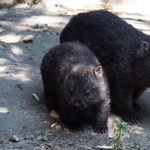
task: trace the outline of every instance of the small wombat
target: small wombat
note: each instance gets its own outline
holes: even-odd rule
[[[110,94],[112,110],[119,115],[126,121],[134,122],[141,121],[141,117],[137,113],[140,109],[139,105],[136,102],[137,100],[145,90],[148,87],[150,87],[150,50],[149,46],[150,40],[150,36],[143,33],[132,26],[117,16],[107,11],[103,10],[94,11],[85,13],[81,13],[73,17],[63,30],[60,37],[60,42],[73,41],[77,40],[85,44],[92,51],[93,51],[98,58],[102,66],[107,77],[110,89]]]
[[[83,129],[83,124],[87,121],[94,126],[94,131],[103,133],[107,131],[107,120],[109,115],[110,109],[110,104],[109,89],[106,77],[101,66],[93,52],[90,51],[85,45],[78,42],[66,42],[64,43],[52,48],[44,57],[42,61],[41,68],[41,73],[43,81],[44,87],[44,92],[46,99],[48,107],[52,110],[58,111],[60,115],[60,119],[69,129],[74,130],[79,130]]]

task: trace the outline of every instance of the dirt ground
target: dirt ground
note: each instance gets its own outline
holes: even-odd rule
[[[4,114],[0,113],[0,150],[44,150],[48,149],[55,150],[72,150],[99,149],[98,146],[109,145],[113,145],[113,139],[108,139],[106,134],[95,134],[91,128],[87,128],[81,132],[69,132],[66,130],[61,130],[59,125],[51,129],[48,125],[57,122],[57,120],[51,117],[48,109],[46,108],[43,93],[43,87],[40,72],[40,67],[41,61],[45,53],[52,47],[58,44],[60,32],[72,16],[59,13],[49,12],[39,4],[31,8],[24,4],[7,9],[2,7],[0,9],[0,107],[6,107],[10,109],[10,112]],[[140,150],[150,150],[150,91],[148,90],[140,97],[139,102],[142,108],[141,114],[144,119],[143,119],[142,123],[132,125],[132,129],[130,132],[130,138],[125,138],[124,141],[126,148],[130,150],[132,145],[137,144]],[[149,16],[145,16],[138,14],[129,14],[123,13],[122,16],[125,20],[131,23],[136,27],[146,33],[150,33],[149,27],[150,23]],[[113,123],[116,118],[116,116],[111,115],[109,119],[109,132],[113,132]],[[19,142],[10,142],[9,139],[14,134],[21,139]],[[44,135],[49,135],[49,140],[45,142],[41,140]],[[34,93],[40,97],[39,101],[35,100],[32,95]]]

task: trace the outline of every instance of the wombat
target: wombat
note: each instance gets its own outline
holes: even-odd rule
[[[63,30],[60,37],[60,43],[77,40],[85,44],[92,51],[93,51],[98,58],[103,68],[105,73],[108,80],[110,90],[111,106],[112,111],[119,115],[126,121],[130,122],[135,123],[142,120],[141,116],[136,112],[139,112],[140,108],[136,101],[146,89],[148,87],[150,87],[150,47],[149,49],[150,36],[143,33],[135,28],[131,25],[127,23],[116,15],[104,10],[94,11],[85,13],[81,13],[73,17],[66,26]]]
[[[107,132],[108,128],[107,127],[107,120],[109,116],[110,108],[110,100],[109,89],[106,77],[103,71],[102,67],[93,52],[88,49],[85,45],[79,42],[66,42],[64,43],[52,48],[44,57],[42,61],[41,68],[41,73],[44,86],[44,93],[46,98],[47,104],[50,109],[58,112],[60,116],[60,120],[71,130],[82,130],[85,123],[90,123],[94,127],[94,131],[104,133],[102,132]]]

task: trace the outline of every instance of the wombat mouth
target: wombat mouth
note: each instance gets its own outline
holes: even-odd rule
[[[96,105],[102,103],[99,101],[97,102],[92,102],[84,104],[85,103],[77,102],[71,103],[70,106],[71,106],[78,111],[81,111],[87,108],[88,107],[93,106],[91,105]]]
[[[81,111],[85,109],[85,108],[89,106],[85,105],[84,105],[78,102],[75,102],[70,104],[71,108],[76,110],[77,111]]]

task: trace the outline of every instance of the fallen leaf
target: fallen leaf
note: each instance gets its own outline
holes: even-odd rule
[[[37,95],[33,93],[32,96],[33,96],[35,100],[39,101],[40,99]]]
[[[1,107],[0,108],[0,113],[8,113],[10,111],[9,108]]]
[[[50,126],[50,128],[51,128],[55,127],[58,123],[57,121],[56,123],[52,123]]]
[[[48,136],[50,135],[46,135],[41,139],[44,141],[48,141],[50,137]]]
[[[53,111],[51,111],[50,114],[50,116],[56,119],[60,118],[59,117],[59,114],[57,112]]]

